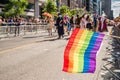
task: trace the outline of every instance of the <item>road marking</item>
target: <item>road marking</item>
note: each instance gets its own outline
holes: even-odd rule
[[[23,48],[34,45],[36,43],[34,42],[32,43],[23,45],[12,48],[4,50],[2,50],[1,49],[0,54],[12,51],[13,50],[15,50]]]
[[[54,39],[44,39],[46,40],[37,41],[27,44],[26,44],[12,48],[3,50],[0,50],[0,54],[12,51],[13,50],[15,50],[23,48],[30,46],[31,46],[37,43],[42,42],[53,40]]]

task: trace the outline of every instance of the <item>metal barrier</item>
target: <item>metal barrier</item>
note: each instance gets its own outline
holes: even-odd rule
[[[15,34],[15,29],[19,27],[20,35],[22,33],[24,35],[28,32],[33,32],[38,33],[39,30],[46,30],[47,29],[47,25],[45,24],[31,24],[27,25],[23,25],[17,26],[13,25],[9,26],[9,25],[0,26],[0,35],[7,34],[5,35],[9,36],[9,34]]]
[[[114,49],[120,49],[120,39],[118,38],[113,38],[112,42],[113,44]],[[113,36],[117,36],[120,37],[120,28],[116,27],[112,27],[114,28],[111,30],[113,30],[112,34]]]

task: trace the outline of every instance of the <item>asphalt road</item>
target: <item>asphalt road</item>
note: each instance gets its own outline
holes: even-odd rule
[[[0,80],[103,80],[99,78],[100,74],[100,71],[103,64],[102,58],[105,57],[105,53],[107,44],[107,37],[104,39],[101,50],[100,51],[97,55],[97,68],[95,73],[93,74],[88,73],[84,74],[80,73],[81,74],[74,74],[66,73],[62,71],[63,63],[63,56],[65,47],[68,41],[69,40],[63,39],[58,40],[54,37],[49,39],[48,38],[44,39],[40,37],[34,38],[23,38],[19,37],[21,38],[16,38],[8,40],[4,40],[0,41]]]

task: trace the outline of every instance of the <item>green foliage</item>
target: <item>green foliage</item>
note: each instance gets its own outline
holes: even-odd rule
[[[52,0],[47,0],[47,2],[45,4],[43,12],[47,12],[51,14],[56,15],[57,7],[55,4],[56,3]]]
[[[60,13],[64,16],[65,15],[70,15],[70,10],[68,6],[62,6],[60,9]]]
[[[23,15],[27,5],[28,5],[28,1],[26,0],[10,0],[10,1],[5,7],[5,8],[4,12],[6,17],[12,16],[11,17],[15,16],[16,17],[22,15]]]
[[[4,17],[4,13],[0,12],[0,17]]]
[[[82,8],[78,8],[80,9],[77,9],[79,15],[81,16],[86,13]]]
[[[70,10],[68,6],[63,6],[60,8],[60,12],[64,17],[64,15],[73,16],[77,15],[77,14],[81,16],[87,12],[83,11],[85,10],[81,8],[76,9],[72,9]]]
[[[93,14],[90,12],[86,12],[87,15],[91,16]]]
[[[70,16],[75,16],[77,14],[77,10],[75,9],[71,9],[70,12]]]

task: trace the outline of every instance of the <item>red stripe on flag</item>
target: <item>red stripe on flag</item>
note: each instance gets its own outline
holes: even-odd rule
[[[68,69],[69,69],[69,53],[71,53],[69,52],[72,46],[72,44],[71,44],[71,47],[68,48],[66,47],[65,52],[64,52],[64,55],[66,55],[66,56],[64,56],[64,65],[63,65],[63,71],[68,72]],[[72,35],[70,36],[73,37],[72,35],[77,35],[78,32],[79,32],[80,29],[79,28],[77,28],[73,31]],[[71,41],[72,40],[73,42],[75,38],[73,39],[73,38],[70,38],[71,40],[68,41]],[[68,42],[68,44],[70,43]],[[75,37],[75,36],[74,36]]]

